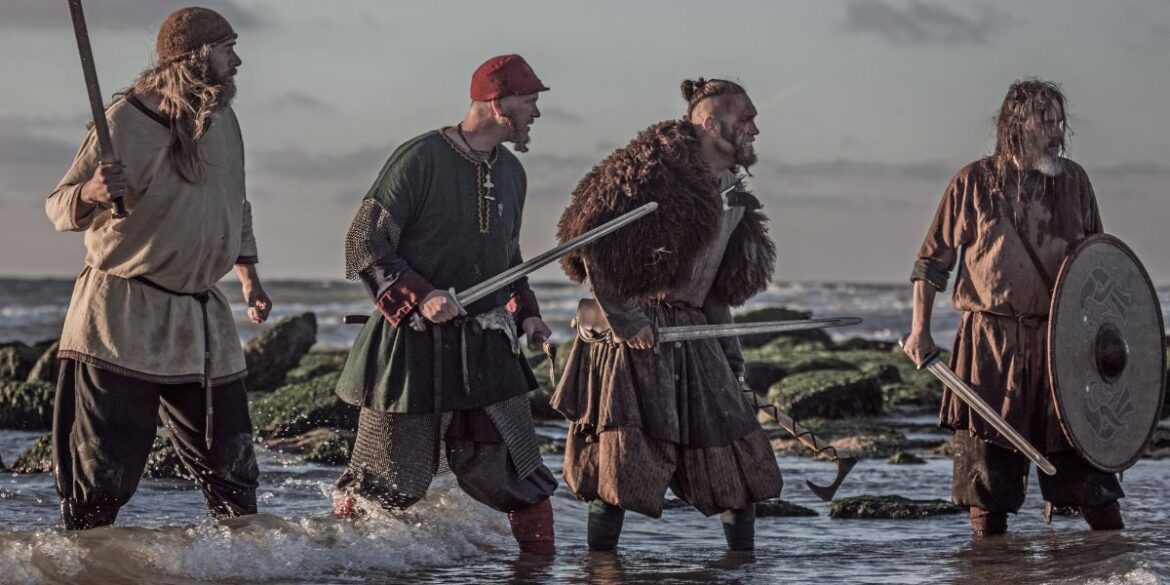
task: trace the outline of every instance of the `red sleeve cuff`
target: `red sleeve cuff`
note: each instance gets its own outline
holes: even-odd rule
[[[427,295],[435,289],[426,279],[411,269],[400,274],[399,276],[375,302],[376,307],[390,323],[393,327],[398,327],[400,322],[408,316]]]
[[[525,320],[531,317],[541,317],[537,300],[534,293],[527,283],[527,279],[524,279],[513,285],[512,295],[507,304],[507,310],[513,313],[514,319],[517,326],[521,326]]]

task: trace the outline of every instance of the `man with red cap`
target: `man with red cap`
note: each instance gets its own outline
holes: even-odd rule
[[[105,111],[118,163],[100,163],[95,131],[90,130],[72,165],[46,203],[46,211],[57,230],[85,232],[86,264],[77,280],[59,344],[61,363],[53,422],[54,469],[64,525],[68,530],[110,525],[136,489],[156,434],[156,418],[160,415],[178,455],[202,491],[212,516],[227,517],[255,513],[258,470],[253,450],[244,380],[247,373],[231,308],[215,284],[233,268],[240,280],[252,322],[264,322],[272,306],[256,274],[257,250],[245,188],[242,137],[231,103],[235,90],[233,78],[241,62],[234,50],[236,34],[223,16],[204,8],[184,8],[168,16],[158,33],[156,65],[147,70]],[[111,200],[122,197],[130,213],[124,220],[111,216]]]
[[[526,279],[466,306],[462,317],[448,290],[462,290],[522,262],[518,243],[527,179],[518,158],[501,144],[511,141],[516,151],[527,152],[530,125],[539,117],[538,94],[547,89],[520,55],[503,55],[488,60],[475,71],[471,85],[471,105],[463,121],[410,139],[392,154],[360,206],[346,239],[346,277],[362,281],[375,307],[357,338],[336,388],[342,399],[361,408],[357,437],[348,468],[336,484],[334,513],[345,518],[360,510],[364,499],[388,509],[405,509],[424,497],[435,473],[448,465],[462,488],[475,499],[508,515],[521,551],[547,555],[555,553],[551,497],[557,481],[542,463],[526,394],[538,386],[520,349],[519,335],[527,336],[529,345],[550,334]],[[415,315],[426,322],[421,332],[410,326]]]

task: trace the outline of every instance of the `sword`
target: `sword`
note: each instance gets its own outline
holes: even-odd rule
[[[862,319],[854,317],[828,318],[750,323],[739,323],[708,325],[672,326],[658,328],[655,337],[657,343],[666,343],[691,340],[728,337],[764,333],[789,332],[832,327],[854,326],[862,323]]]
[[[936,351],[926,357],[922,363],[917,365],[918,369],[926,369],[949,388],[965,403],[1006,438],[1014,446],[1049,476],[1056,475],[1056,470],[1052,463],[1023,437],[966,383],[940,359],[940,352]],[[899,345],[904,348],[905,336],[899,340]]]
[[[81,0],[68,0],[73,25],[93,118],[94,128],[99,148],[99,157],[102,163],[117,162],[108,127],[88,33],[83,11]],[[112,218],[124,218],[128,214],[122,197],[116,197],[111,200],[113,205]]]
[[[622,215],[564,243],[542,253],[497,275],[459,292],[452,287],[449,292],[457,307],[460,315],[467,315],[465,305],[481,299],[500,289],[513,283],[542,267],[573,251],[602,238],[627,225],[657,210],[659,204],[650,202]],[[411,327],[420,332],[425,330],[425,323],[416,310],[411,317]],[[365,315],[345,315],[341,321],[345,324],[365,323],[369,317]]]

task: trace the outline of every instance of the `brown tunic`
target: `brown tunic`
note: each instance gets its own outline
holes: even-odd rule
[[[952,179],[919,252],[913,278],[927,280],[942,291],[951,270],[959,263],[953,294],[953,305],[964,313],[960,322],[950,366],[1015,428],[1039,448],[1052,452],[1067,449],[1051,401],[1046,366],[1047,344],[1047,317],[1051,294],[1046,280],[1027,252],[1022,240],[1029,241],[1049,280],[1054,279],[1068,248],[1080,239],[1103,230],[1092,186],[1083,168],[1065,158],[1063,174],[1050,178],[1033,171],[1009,178],[1003,189],[992,188],[990,167],[985,159],[965,166]],[[1010,444],[952,393],[945,389],[939,423],[946,428],[969,431],[987,441],[1010,448]]]
[[[245,362],[231,308],[216,283],[237,264],[257,263],[257,249],[252,227],[251,208],[245,196],[244,155],[240,126],[231,108],[216,113],[197,147],[206,169],[203,182],[187,183],[167,159],[170,134],[166,125],[127,99],[118,99],[106,112],[115,151],[123,163],[131,194],[125,199],[130,212],[126,219],[113,220],[109,210],[96,209],[79,219],[75,216],[82,186],[98,165],[96,136],[91,128],[72,165],[46,202],[46,213],[58,231],[84,231],[85,267],[77,280],[65,320],[60,345],[60,356],[81,361],[130,377],[157,383],[178,384],[202,380],[204,367],[204,329],[200,304],[194,297],[166,293],[134,279],[141,276],[172,291],[187,293],[210,292],[207,329],[210,344],[212,386],[225,384],[246,377]]]

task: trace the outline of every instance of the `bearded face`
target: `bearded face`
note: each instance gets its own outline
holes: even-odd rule
[[[755,123],[757,111],[749,98],[745,95],[739,95],[733,100],[729,100],[726,110],[721,117],[716,147],[719,151],[734,160],[735,164],[746,170],[757,162],[757,156],[754,149],[754,140],[759,131]]]
[[[1065,132],[1063,108],[1058,102],[1054,102],[1048,107],[1040,112],[1035,111],[1030,114],[1024,128],[1024,145],[1023,162],[1025,168],[1038,171],[1047,176],[1058,176],[1063,170],[1063,163],[1061,157],[1065,144]]]
[[[505,141],[513,144],[515,150],[522,153],[528,151],[528,145],[530,141],[530,129],[536,118],[539,118],[541,114],[537,105],[538,94],[531,94],[524,96],[509,96],[500,100],[501,122],[507,129]]]

